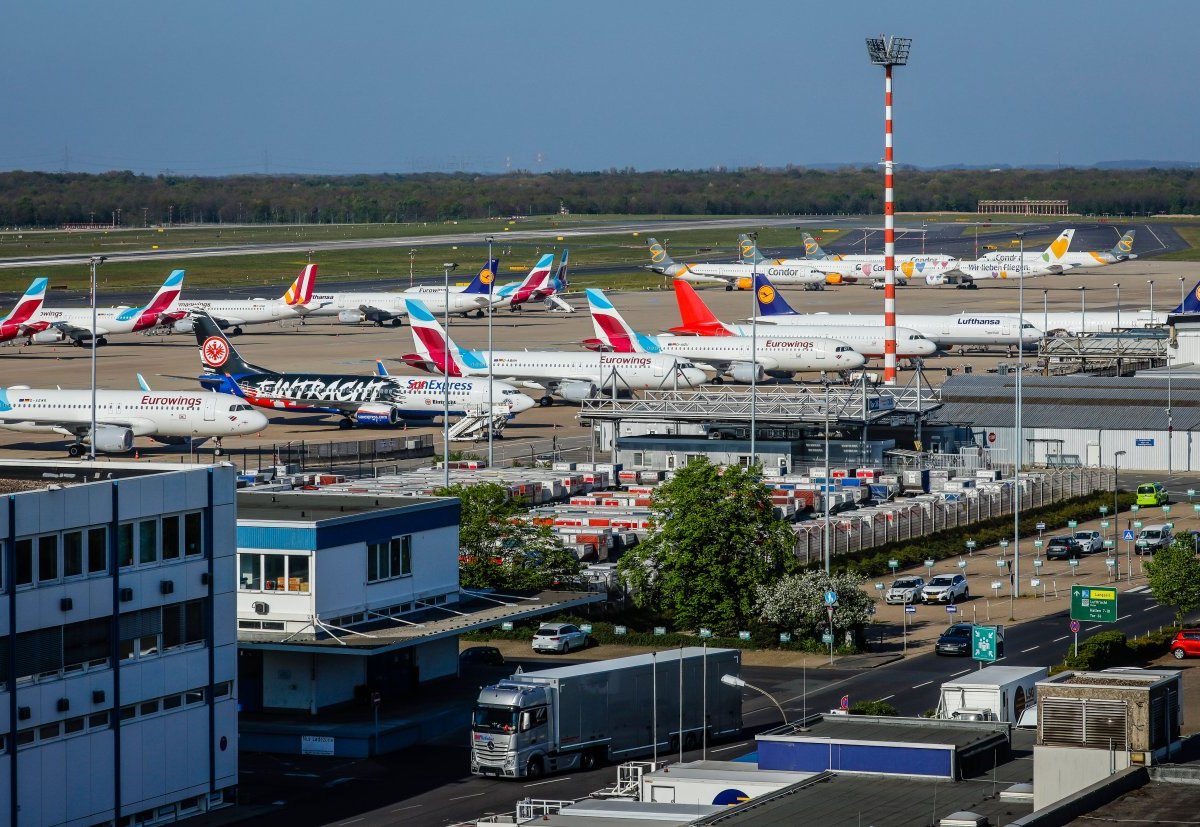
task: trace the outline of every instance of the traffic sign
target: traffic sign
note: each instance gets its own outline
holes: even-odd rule
[[[1034,563],[1035,568],[1040,568],[1044,565],[1044,561],[1040,559],[1035,559],[1033,565]]]
[[[822,635],[822,642],[825,644],[830,645],[833,643],[834,637],[832,633],[828,632],[824,632]]]
[[[1033,541],[1035,548],[1039,548],[1043,547],[1043,540],[1039,539],[1037,539]]]
[[[791,633],[785,632],[780,632],[779,635],[779,641],[782,643],[791,643],[792,639]]]
[[[829,590],[824,593],[824,599],[827,606],[834,606],[837,602],[837,595],[836,591]]]
[[[1133,541],[1135,538],[1135,532],[1131,529],[1126,529],[1123,533],[1123,539],[1126,541]]]
[[[916,611],[916,607],[910,604],[905,606],[904,610],[906,614],[915,614],[917,610]]]
[[[1136,504],[1132,504],[1128,509],[1132,512],[1136,512],[1140,510],[1140,506]]]
[[[1108,529],[1110,526],[1110,521],[1106,520],[1102,520],[1099,526],[1103,529]]]
[[[1081,625],[1078,620],[1072,620],[1070,623],[1070,631],[1073,633],[1077,633],[1080,631]]]
[[[893,570],[893,572],[899,568],[899,561],[895,559],[890,559],[888,562],[889,567]]]
[[[1043,522],[1038,522],[1035,527],[1037,531],[1042,532],[1046,530],[1046,524]]]
[[[968,539],[965,544],[967,548],[972,550],[977,547],[977,543],[972,539]]]
[[[1171,505],[1162,505],[1161,508],[1163,513],[1170,513],[1171,509]]]
[[[849,710],[849,700],[848,695],[843,695],[840,700],[839,705],[841,709],[845,710]]]
[[[1135,529],[1139,529],[1143,528],[1143,522],[1139,520],[1135,521],[1134,520],[1133,527]]]
[[[1118,616],[1117,603],[1117,594],[1116,588],[1073,585],[1072,590],[1070,615],[1073,620],[1111,623],[1116,622]]]
[[[1075,520],[1071,520],[1069,521],[1068,522],[1068,528],[1073,529],[1077,528],[1078,522]]]
[[[977,625],[972,627],[972,659],[991,662],[997,660],[997,628]]]
[[[959,560],[957,563],[957,567],[964,569],[967,567],[967,561],[963,560]]]
[[[1099,512],[1102,516],[1107,514],[1109,509],[1106,505],[1101,505],[1099,508]]]
[[[951,604],[946,605],[946,611],[948,615],[955,615],[958,611],[958,606]]]

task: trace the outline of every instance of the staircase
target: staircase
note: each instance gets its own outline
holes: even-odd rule
[[[449,431],[449,437],[451,441],[476,441],[487,438],[489,419],[494,437],[500,436],[507,424],[510,412],[506,405],[497,405],[492,407],[492,413],[489,417],[484,406],[471,410],[452,425]]]

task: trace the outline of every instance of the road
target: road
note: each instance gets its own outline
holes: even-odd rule
[[[471,777],[461,771],[467,766],[466,733],[447,733],[446,745],[409,750],[370,761],[327,762],[315,759],[277,756],[243,756],[242,803],[267,806],[255,816],[255,824],[288,827],[323,824],[363,827],[400,823],[421,827],[460,823],[488,813],[511,813],[520,798],[576,799],[613,783],[614,767],[554,776],[530,783]],[[969,659],[938,657],[931,652],[873,669],[848,669],[835,666],[805,670],[747,667],[742,676],[778,699],[791,720],[836,707],[843,694],[853,703],[862,700],[885,700],[905,715],[917,715],[936,706],[940,683],[978,667]],[[1070,642],[1066,610],[1006,630],[1006,665],[1044,665],[1060,661]],[[1172,611],[1157,605],[1147,593],[1122,593],[1119,599],[1119,621],[1111,627],[1133,635],[1171,623]],[[747,690],[743,703],[746,736],[779,726],[779,711],[760,694]],[[707,754],[711,759],[730,760],[753,750],[752,736],[737,741],[712,745]],[[1110,627],[1086,623],[1080,640]],[[699,750],[683,754],[684,761],[702,758]]]

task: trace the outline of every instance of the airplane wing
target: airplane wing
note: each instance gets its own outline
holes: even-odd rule
[[[364,314],[364,318],[368,321],[376,322],[381,321],[389,321],[398,317],[400,314],[370,305],[360,305],[358,309]]]
[[[76,325],[69,322],[58,322],[51,325],[51,327],[58,330],[65,336],[72,339],[90,339],[93,335],[91,327]],[[95,336],[104,336],[110,332],[103,327],[97,326]]]
[[[574,308],[562,298],[557,295],[551,295],[544,300],[548,308],[552,309],[556,307],[561,310],[567,312],[574,312]]]
[[[157,427],[152,421],[142,418],[133,417],[129,418],[117,418],[99,417],[96,425],[107,425],[129,429],[134,436],[148,436],[156,433]],[[67,436],[84,437],[90,429],[90,423],[72,422],[68,423],[54,423],[53,427],[56,432]]]

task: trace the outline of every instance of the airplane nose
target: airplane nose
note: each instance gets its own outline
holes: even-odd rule
[[[866,363],[866,357],[860,353],[852,351],[844,354],[845,368],[856,368],[864,366]]]
[[[702,369],[694,368],[685,368],[682,372],[684,378],[688,384],[696,386],[704,384],[708,378]]]
[[[513,413],[519,413],[530,409],[535,406],[534,400],[528,395],[523,393],[516,397],[515,396],[512,406]]]
[[[269,421],[265,415],[256,411],[251,411],[245,415],[245,422],[247,426],[247,430],[251,433],[255,433],[263,430],[268,426]]]

